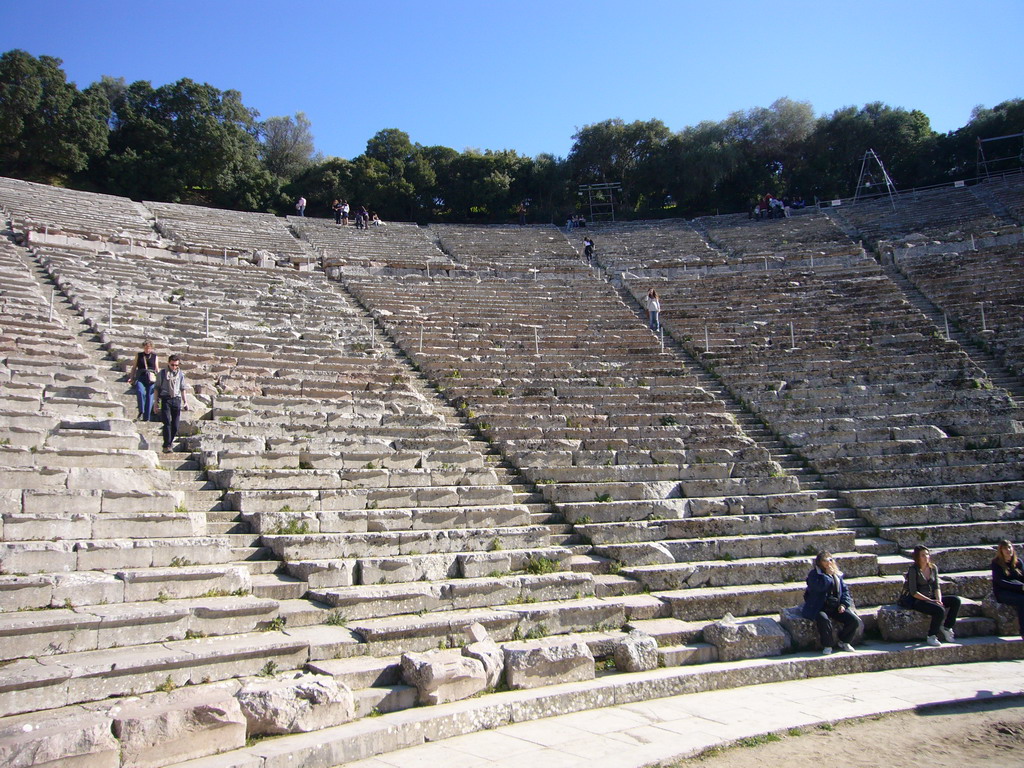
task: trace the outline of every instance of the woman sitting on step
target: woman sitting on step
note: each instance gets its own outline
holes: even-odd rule
[[[903,591],[899,601],[899,606],[927,614],[932,617],[926,641],[929,646],[940,646],[939,634],[946,643],[955,640],[954,627],[961,604],[961,599],[953,595],[943,595],[940,588],[938,569],[931,560],[929,548],[919,545],[914,548],[912,556],[914,561],[907,571]]]
[[[814,561],[814,568],[808,573],[803,605],[801,611],[804,618],[813,619],[817,625],[822,646],[822,655],[833,653],[834,639],[833,621],[838,621],[841,625],[838,632],[838,649],[845,651],[854,651],[851,642],[861,627],[862,621],[855,611],[853,601],[842,574],[830,553],[826,551],[820,551]]]
[[[1018,618],[1018,627],[1024,640],[1024,568],[1013,547],[1012,543],[1008,540],[1001,540],[998,544],[997,553],[991,564],[993,593],[995,600],[999,603],[1013,606],[1016,610]]]

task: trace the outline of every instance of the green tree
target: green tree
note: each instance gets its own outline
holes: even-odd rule
[[[106,160],[106,180],[110,188],[133,197],[238,208],[246,210],[265,210],[277,197],[278,183],[259,161],[257,112],[244,106],[239,91],[222,91],[210,85],[183,79],[155,89],[146,81],[133,82],[116,101],[110,143],[110,152]]]
[[[568,157],[573,184],[618,182],[622,185],[621,206],[632,211],[652,199],[663,197],[663,185],[656,168],[656,159],[663,156],[663,149],[672,132],[659,120],[637,121],[627,124],[620,119],[613,119],[583,127],[573,137],[574,143]]]
[[[64,181],[70,175],[85,169],[91,159],[103,153],[107,148],[106,104],[99,91],[80,92],[74,84],[67,81],[59,59],[47,56],[35,57],[22,50],[11,50],[0,56],[0,174],[38,181]]]
[[[977,106],[972,112],[970,121],[963,127],[937,139],[936,164],[944,180],[953,180],[974,177],[978,172],[978,141],[1017,134],[1024,132],[1024,98],[1005,101],[992,108]],[[992,163],[989,169],[992,173],[1020,169],[1024,155],[1024,142],[1019,137],[981,145],[987,160],[1003,159],[1001,163]]]
[[[919,111],[894,108],[880,102],[872,102],[860,108],[848,106],[818,119],[813,134],[806,141],[807,163],[798,182],[801,191],[809,197],[813,195],[823,199],[851,196],[855,191],[865,151],[873,148],[898,187],[907,188],[931,182],[934,175],[930,167],[936,137],[925,114]]]
[[[310,122],[303,112],[299,112],[293,117],[270,117],[260,125],[260,156],[267,170],[283,181],[292,181],[315,162],[315,147]]]

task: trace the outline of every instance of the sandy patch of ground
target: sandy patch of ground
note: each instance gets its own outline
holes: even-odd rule
[[[712,751],[703,756],[672,763],[675,768],[757,768],[761,766],[784,766],[788,768],[923,766],[930,768],[971,768],[1024,766],[1024,699],[1016,698],[936,707],[784,732],[775,737],[748,739],[737,745]]]

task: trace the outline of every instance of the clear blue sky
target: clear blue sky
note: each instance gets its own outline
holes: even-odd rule
[[[975,105],[991,106],[1024,95],[1024,0],[824,0],[808,1],[684,0],[521,0],[517,2],[446,0],[372,0],[365,2],[230,0],[0,0],[0,51],[17,48],[61,58],[69,78],[83,88],[106,74],[161,85],[186,77],[242,92],[244,103],[266,117],[305,112],[310,119],[318,150],[327,156],[355,157],[378,130],[399,127],[417,143],[464,149],[513,149],[530,157],[545,152],[565,157],[577,128],[613,117],[631,121],[659,118],[674,130],[770,103],[783,96],[810,103],[818,115],[873,101],[922,110],[942,133],[965,125]]]

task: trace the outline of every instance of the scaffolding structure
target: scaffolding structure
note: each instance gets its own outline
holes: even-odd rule
[[[1018,171],[1024,166],[1024,133],[1016,133],[987,139],[977,138],[977,169],[976,174],[978,178],[989,178],[994,174]],[[990,147],[990,155],[994,149],[1003,153],[999,156],[986,156],[985,146],[994,142],[1004,142],[1004,147]]]
[[[896,201],[898,193],[892,180],[885,168],[881,160],[873,149],[868,149],[864,154],[856,191],[853,202],[854,205],[862,198],[888,195],[889,201],[894,211],[896,210]]]
[[[615,221],[615,192],[621,192],[621,183],[611,182],[607,183],[587,184],[579,186],[579,194],[587,194],[587,202],[589,209],[588,221]]]

